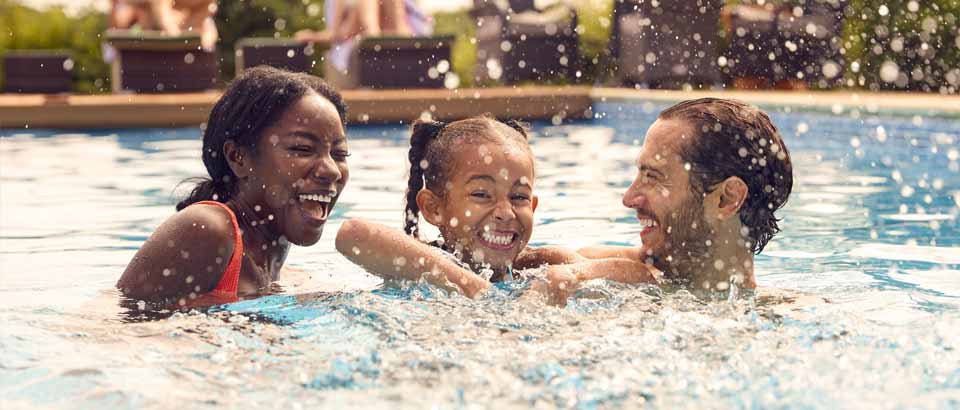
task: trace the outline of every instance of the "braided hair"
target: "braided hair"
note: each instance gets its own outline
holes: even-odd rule
[[[513,120],[501,122],[486,114],[449,123],[429,120],[418,120],[413,124],[408,155],[410,170],[407,189],[405,196],[404,231],[411,236],[417,237],[419,232],[419,206],[416,201],[417,194],[425,187],[442,196],[453,165],[449,159],[458,146],[480,140],[499,140],[508,139],[521,144],[529,153],[527,125],[519,121]]]

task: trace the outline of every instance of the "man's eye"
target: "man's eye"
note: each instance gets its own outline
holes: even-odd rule
[[[511,197],[511,200],[518,201],[529,201],[530,199],[531,198],[527,195],[523,194],[516,194]]]
[[[312,147],[307,145],[296,145],[289,148],[291,151],[300,152],[312,152]]]

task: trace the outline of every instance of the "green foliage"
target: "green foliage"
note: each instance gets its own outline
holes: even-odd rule
[[[476,43],[471,41],[475,36],[476,25],[467,11],[443,12],[434,14],[434,34],[454,34],[456,38],[452,51],[451,62],[454,72],[460,79],[460,86],[465,87],[473,86],[475,82],[473,71],[476,60]]]
[[[215,19],[220,35],[220,42],[218,47],[222,61],[221,65],[225,78],[232,78],[234,73],[234,46],[238,40],[248,37],[292,37],[294,33],[302,29],[321,30],[325,25],[322,17],[323,2],[308,0],[297,1],[285,0],[219,0],[218,5],[218,12]],[[314,55],[319,58],[321,52]],[[318,69],[322,65],[317,62]]]
[[[916,1],[902,0],[852,0],[847,15],[844,37],[848,60],[847,82],[849,86],[865,87],[871,90],[894,89],[918,90],[945,93],[957,93],[960,89],[960,7],[960,0]]]
[[[18,4],[11,0],[0,0],[0,56],[8,50],[21,49],[48,49],[69,50],[74,63],[74,92],[98,92],[109,90],[109,67],[102,59],[100,45],[101,34],[106,30],[107,23],[104,15],[93,10],[84,11],[75,16],[68,16],[59,8],[53,8],[43,11],[38,11]]]

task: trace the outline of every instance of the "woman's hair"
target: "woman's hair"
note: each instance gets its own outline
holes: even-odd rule
[[[695,194],[703,195],[728,177],[735,176],[744,181],[748,188],[748,196],[739,212],[739,217],[743,225],[748,228],[753,252],[760,253],[767,243],[780,229],[775,212],[785,205],[792,190],[793,181],[792,164],[789,152],[776,127],[765,113],[757,108],[736,100],[704,98],[681,102],[660,113],[659,119],[687,121],[696,131],[695,139],[684,144],[680,154],[684,161],[691,164],[690,181]]]
[[[405,198],[404,231],[415,238],[419,230],[419,207],[416,201],[417,194],[425,186],[438,195],[444,195],[448,178],[453,169],[451,158],[458,146],[475,143],[481,140],[495,140],[499,138],[509,138],[519,142],[529,153],[527,125],[515,120],[501,122],[487,115],[482,115],[445,124],[441,122],[418,120],[413,124],[408,157],[410,164],[410,174]]]
[[[229,166],[223,150],[224,144],[229,140],[256,153],[256,145],[263,131],[276,123],[286,109],[303,97],[312,93],[320,95],[335,106],[342,124],[346,125],[346,106],[340,94],[320,78],[304,73],[294,73],[266,66],[259,66],[245,70],[232,82],[212,109],[203,134],[202,159],[210,178],[190,179],[197,183],[190,193],[175,206],[178,211],[194,203],[205,200],[228,201],[235,193],[237,179]]]

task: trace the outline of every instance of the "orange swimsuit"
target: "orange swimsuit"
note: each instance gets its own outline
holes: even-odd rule
[[[218,206],[225,210],[229,216],[234,229],[234,238],[235,244],[233,253],[221,279],[215,288],[210,292],[204,296],[209,296],[222,303],[234,302],[238,299],[237,293],[243,254],[243,245],[241,233],[237,219],[233,212],[229,207],[222,203],[214,201],[200,201],[195,204],[202,204]]]

